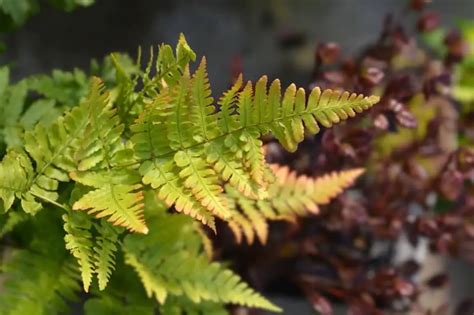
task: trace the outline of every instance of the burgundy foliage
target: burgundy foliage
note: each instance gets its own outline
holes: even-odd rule
[[[289,156],[269,139],[267,160],[289,165],[300,173],[315,176],[331,171],[354,167],[366,167],[367,173],[354,187],[322,210],[319,215],[300,219],[295,224],[273,223],[268,244],[264,247],[257,245],[245,248],[233,245],[230,235],[214,240],[221,256],[236,261],[240,271],[255,287],[279,293],[304,295],[319,314],[333,314],[333,302],[347,305],[347,315],[372,315],[413,312],[417,314],[447,314],[454,308],[454,314],[473,314],[473,300],[466,300],[458,305],[450,305],[448,301],[434,310],[425,309],[418,302],[420,294],[448,286],[449,279],[446,273],[435,274],[422,283],[416,278],[422,265],[414,259],[394,264],[398,243],[405,238],[413,247],[422,246],[421,240],[428,240],[430,252],[449,255],[474,262],[474,184],[474,151],[466,147],[456,145],[455,139],[461,134],[473,143],[474,113],[460,114],[456,103],[451,96],[454,68],[466,53],[466,45],[458,30],[448,31],[444,41],[446,52],[442,59],[419,42],[417,35],[436,30],[440,22],[439,14],[426,10],[427,0],[411,0],[411,13],[418,16],[416,24],[411,29],[404,26],[401,19],[391,15],[386,17],[379,38],[356,57],[345,57],[336,43],[320,43],[315,50],[315,64],[308,89],[314,87],[342,89],[360,93],[381,95],[381,101],[368,114],[307,139],[295,155]],[[387,152],[381,154],[380,149],[389,137],[409,132],[418,133],[419,128],[425,129],[423,133],[388,147]],[[433,115],[427,118],[416,109],[421,106]],[[291,41],[287,34],[282,42]]]

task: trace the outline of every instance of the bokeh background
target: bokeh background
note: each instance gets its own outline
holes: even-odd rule
[[[389,12],[404,16],[409,20],[412,14],[404,9],[406,1],[398,0],[178,0],[97,0],[94,6],[67,13],[43,5],[40,14],[31,18],[24,27],[8,34],[5,39],[8,49],[6,54],[0,57],[2,63],[8,62],[14,65],[13,74],[18,78],[31,74],[48,72],[55,68],[68,69],[74,67],[87,68],[92,57],[100,59],[112,51],[123,51],[135,55],[138,45],[144,48],[164,42],[175,43],[180,32],[184,33],[191,46],[199,55],[208,57],[210,77],[216,93],[226,89],[229,81],[222,80],[230,73],[230,65],[239,55],[247,79],[254,79],[263,74],[299,83],[307,83],[313,62],[314,48],[318,42],[334,41],[340,44],[344,52],[348,54],[359,50],[367,43],[377,37],[384,16]],[[474,0],[437,0],[430,5],[431,9],[443,13],[443,25],[454,25],[457,19],[474,18]],[[301,46],[282,48],[284,40],[300,41]]]

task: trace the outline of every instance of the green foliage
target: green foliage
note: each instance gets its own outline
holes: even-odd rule
[[[68,311],[68,302],[77,300],[77,294],[80,288],[76,264],[72,257],[68,255],[62,243],[62,232],[57,215],[41,213],[22,230],[23,237],[21,241],[22,249],[7,247],[2,258],[0,280],[2,284],[0,299],[0,314],[19,315],[33,314],[44,315],[64,313]]]
[[[317,214],[319,210],[319,205],[327,204],[333,198],[340,194],[345,188],[349,186],[363,173],[363,169],[356,169],[329,174],[315,179],[303,175],[299,176],[288,168],[275,165],[270,165],[277,179],[268,188],[268,197],[264,199],[250,199],[230,185],[225,187],[232,216],[228,223],[238,243],[242,241],[244,235],[248,243],[252,245],[256,236],[262,244],[266,243],[268,235],[268,220],[294,220],[294,216],[303,216],[310,213]]]
[[[192,225],[189,217],[178,215],[168,216],[167,215],[150,221],[154,228],[148,235],[144,236],[137,234],[127,236],[124,241],[125,261],[135,269],[142,281],[146,292],[149,297],[154,297],[160,304],[164,303],[170,294],[179,296],[184,295],[194,303],[198,304],[203,301],[238,304],[275,310],[279,310],[247,286],[239,277],[229,270],[224,268],[218,262],[210,262],[202,247],[202,240],[200,234],[196,232],[196,228]]]
[[[0,3],[0,33],[22,25],[26,22],[28,18],[38,13],[40,9],[40,0],[2,0]],[[67,11],[71,11],[79,7],[86,7],[91,5],[96,1],[92,0],[48,0],[49,4],[59,9]]]
[[[463,104],[463,113],[474,111],[474,53],[473,49],[474,45],[474,22],[466,20],[460,23],[463,36],[468,46],[468,52],[459,65],[457,65],[455,73],[455,84],[453,90],[453,96]]]
[[[41,314],[45,315],[63,312],[68,309],[67,305],[67,301],[75,298],[75,293],[78,289],[77,274],[74,261],[70,259],[61,262],[46,254],[36,255],[31,251],[21,250],[13,253],[10,261],[3,266],[2,271],[8,273],[8,277],[4,285],[6,294],[1,296],[0,303],[2,314],[13,314],[17,315],[34,314]]]
[[[307,99],[304,90],[292,84],[282,92],[278,79],[268,86],[266,77],[262,77],[255,85],[240,78],[216,103],[213,99],[204,58],[193,75],[188,64],[197,57],[181,35],[175,53],[169,45],[162,45],[143,71],[126,56],[115,53],[100,66],[94,62],[91,72],[105,78],[89,77],[81,71],[53,72],[52,76],[36,76],[12,85],[8,83],[8,68],[0,71],[0,110],[8,115],[1,122],[1,142],[6,150],[0,167],[0,234],[19,236],[20,257],[26,257],[27,265],[13,257],[2,264],[7,283],[5,296],[21,295],[23,289],[34,304],[17,305],[5,298],[6,314],[31,314],[31,306],[46,314],[57,314],[79,289],[81,278],[83,290],[89,293],[85,308],[86,314],[151,314],[159,309],[163,314],[223,314],[227,303],[274,310],[280,309],[253,290],[229,269],[211,259],[212,246],[199,223],[203,223],[216,232],[215,219],[219,218],[245,231],[255,230],[261,240],[265,240],[266,221],[281,216],[303,215],[338,194],[360,174],[359,169],[314,180],[275,170],[266,165],[261,136],[273,135],[288,151],[294,151],[307,134],[316,134],[321,126],[330,127],[372,106],[379,98],[314,88]],[[50,226],[54,226],[53,242],[36,244]],[[39,283],[37,288],[26,282],[18,281],[23,277]],[[125,296],[123,290],[135,287],[133,295]],[[50,295],[38,302],[44,290]],[[275,178],[287,178],[274,184]],[[273,198],[279,194],[288,200]],[[61,281],[51,284],[59,276]]]
[[[296,150],[297,144],[303,140],[305,127],[311,135],[319,132],[319,124],[329,127],[368,108],[379,100],[378,98],[327,90],[323,92],[318,88],[313,89],[307,101],[304,89],[289,85],[282,98],[279,80],[274,80],[267,92],[267,80],[265,76],[257,82],[254,93],[250,82],[242,89],[242,82],[240,78],[221,100],[219,110],[215,111],[205,70],[206,63],[204,58],[193,77],[185,69],[180,80],[173,85],[161,90],[153,101],[147,104],[136,123],[131,128],[134,133],[132,137],[140,164],[140,172],[143,177],[143,182],[158,190],[158,196],[170,206],[175,205],[176,209],[196,218],[214,228],[213,215],[227,220],[230,216],[220,182],[226,181],[249,196],[261,196],[261,190],[268,186],[271,176],[264,176],[268,172],[265,162],[260,137],[271,132],[289,152]]]

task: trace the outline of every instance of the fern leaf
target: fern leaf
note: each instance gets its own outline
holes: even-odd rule
[[[125,262],[134,268],[140,278],[142,282],[148,297],[155,297],[160,304],[164,303],[168,295],[166,285],[162,279],[154,275],[153,271],[149,270],[145,266],[141,264],[136,256],[132,254],[125,254]]]
[[[163,44],[160,47],[156,62],[156,67],[157,73],[152,80],[148,80],[153,60],[153,58],[151,58],[145,74],[145,86],[151,87],[157,84],[160,88],[168,86],[174,85],[180,78],[190,61],[194,61],[196,59],[196,55],[193,50],[189,47],[183,34],[180,34],[175,53],[173,55],[173,49],[168,45]]]
[[[5,142],[8,147],[17,147],[22,144],[21,137],[22,133],[22,129],[18,121],[23,111],[26,102],[27,90],[27,82],[24,80],[10,86],[2,88],[4,91],[3,96],[0,90],[0,126],[4,130],[0,130],[0,141]],[[8,67],[3,69],[7,69],[6,76],[8,76]],[[8,79],[4,80],[6,86]]]
[[[356,178],[363,174],[363,169],[355,169],[336,173],[336,172],[314,179],[304,176],[297,176],[295,172],[290,171],[288,167],[282,167],[275,165],[271,166],[277,180],[269,186],[268,191],[269,195],[267,199],[255,200],[246,197],[238,191],[230,187],[225,187],[229,197],[229,203],[233,209],[231,218],[228,222],[237,242],[240,243],[244,234],[248,243],[253,244],[256,235],[262,244],[266,243],[268,231],[267,220],[290,219],[295,216],[302,216],[311,213],[318,213],[320,205],[326,204],[354,182]],[[237,209],[237,205],[242,211],[241,213]]]
[[[264,174],[266,165],[263,148],[263,142],[258,138],[259,136],[256,130],[250,130],[248,131],[244,131],[241,136],[240,139],[243,145],[243,148],[245,152],[245,163],[249,170],[250,174],[252,178],[255,183],[260,186],[265,187]]]
[[[318,205],[326,204],[333,198],[340,194],[344,189],[352,184],[364,171],[363,169],[356,169],[339,172],[334,172],[315,179],[312,179],[306,176],[297,176],[295,172],[291,171],[286,167],[272,166],[279,184],[275,187],[275,191],[271,194],[279,198],[272,198],[272,204],[279,214],[287,214],[289,209],[295,213],[300,213],[304,214],[306,209],[310,212],[315,213],[319,213]]]
[[[200,142],[215,138],[218,134],[217,121],[216,116],[211,114],[215,113],[214,101],[211,95],[211,91],[206,69],[206,60],[204,57],[192,78],[191,97],[191,117],[194,124],[194,137],[196,141]]]
[[[271,112],[264,120],[257,116],[253,116],[253,123],[265,134],[269,129],[285,148],[292,152],[296,150],[297,144],[303,140],[305,127],[312,134],[318,133],[319,129],[318,123],[326,127],[330,127],[349,117],[355,116],[356,112],[361,112],[378,102],[379,98],[375,96],[367,97],[353,93],[346,92],[342,93],[337,91],[326,90],[321,93],[320,88],[314,88],[311,92],[307,102],[304,89],[298,89],[292,84],[286,90],[282,99],[280,101],[279,88],[280,83],[277,80],[273,82],[268,95],[269,102],[267,107],[272,108]],[[241,116],[247,114],[240,112]]]
[[[95,168],[110,169],[114,166],[114,162],[116,155],[124,149],[121,137],[124,129],[115,110],[109,104],[109,94],[104,91],[103,83],[97,78],[93,78],[89,97],[91,104],[89,123],[74,155],[74,159],[80,172]]]
[[[84,289],[87,293],[91,284],[94,272],[94,268],[92,258],[92,246],[93,244],[91,231],[92,223],[87,215],[83,215],[80,213],[63,214],[64,225],[64,229],[67,233],[64,238],[65,239],[66,247],[78,261],[81,273],[81,274]]]
[[[188,116],[191,112],[190,95],[191,80],[188,70],[181,78],[180,83],[170,89],[168,102],[170,106],[170,113],[166,122],[168,143],[170,148],[176,152],[180,152],[182,149],[187,148],[197,143],[193,136],[192,128],[193,124]]]
[[[40,254],[27,250],[19,250],[12,253],[7,262],[2,262],[2,275],[5,279],[2,284],[2,293],[0,296],[0,309],[2,314],[9,315],[40,314],[50,314],[67,313],[69,308],[66,299],[71,300],[77,299],[76,294],[80,288],[77,276],[76,265],[70,260],[63,260],[53,256],[44,254]]]
[[[142,174],[144,174],[143,179],[144,184],[150,184],[152,188],[156,189],[158,188],[157,196],[162,200],[170,207],[174,205],[177,211],[188,215],[200,221],[215,230],[215,222],[214,218],[208,210],[197,201],[189,190],[184,184],[182,180],[179,176],[173,161],[159,160],[154,160],[153,163],[143,163],[141,169]]]
[[[50,201],[54,202],[58,196],[56,191],[58,186],[59,181],[65,182],[69,181],[68,172],[75,169],[75,163],[73,155],[77,150],[77,146],[83,137],[89,124],[91,111],[97,102],[93,84],[89,98],[80,105],[74,108],[63,116],[59,117],[56,122],[46,129],[42,124],[38,124],[34,130],[25,133],[25,148],[36,164],[35,171],[35,175],[30,184],[30,188],[28,193],[23,195],[22,204],[25,211],[33,212],[38,210],[42,205],[35,199],[39,198],[42,201]]]
[[[122,226],[134,231],[144,233],[148,232],[143,215],[143,200],[142,185],[138,184],[139,178],[134,176],[133,171],[115,168],[117,165],[123,162],[127,151],[122,141],[123,126],[115,110],[110,107],[108,101],[108,93],[104,92],[102,82],[98,79],[93,79],[90,95],[91,109],[88,127],[83,136],[78,142],[74,157],[79,172],[70,172],[70,177],[83,184],[97,189],[90,192],[85,195],[73,205],[73,209],[80,210],[86,210],[91,214],[95,214],[98,218],[107,217],[108,221],[116,225]]]
[[[200,152],[186,151],[178,151],[174,158],[177,166],[182,168],[179,175],[184,181],[184,185],[191,190],[196,199],[205,207],[214,214],[222,218],[227,218],[229,214],[225,205],[225,200],[221,197],[222,188],[219,184],[218,177],[214,170],[208,166],[205,160]]]
[[[99,290],[104,290],[108,283],[111,274],[115,267],[115,253],[117,249],[116,243],[118,242],[118,234],[116,230],[111,226],[103,221],[97,226],[97,230],[99,235],[96,239],[96,246],[94,246],[94,260],[95,270],[97,274],[98,282],[99,286]]]
[[[319,124],[328,127],[369,108],[378,101],[378,97],[365,97],[361,95],[316,89],[312,90],[307,100],[303,89],[290,84],[282,97],[280,82],[275,79],[267,89],[268,79],[263,76],[254,87],[249,81],[242,90],[241,76],[227,93],[221,97],[217,106],[213,104],[206,68],[206,62],[204,58],[195,73],[190,75],[188,66],[180,69],[166,85],[161,84],[132,129],[132,139],[140,165],[143,184],[149,184],[168,205],[175,205],[178,210],[200,219],[204,222],[214,222],[208,217],[215,216],[225,219],[229,218],[230,212],[223,191],[223,185],[227,183],[250,198],[263,198],[270,182],[265,174],[268,172],[260,137],[271,132],[289,151],[294,151],[304,137],[305,129],[312,134],[319,132]],[[170,50],[166,48],[164,54],[171,54]]]
[[[48,99],[53,100],[61,104],[63,104],[69,107],[75,106],[80,103],[87,95],[89,84],[88,76],[82,71],[78,69],[74,69],[73,71],[69,72],[58,70],[53,70],[51,75],[35,75],[29,78],[28,79],[28,86],[34,91]]]
[[[115,225],[126,227],[132,231],[148,234],[148,229],[145,223],[143,215],[143,203],[141,202],[143,198],[143,194],[141,190],[142,185],[138,184],[133,185],[121,184],[110,184],[109,184],[85,194],[82,198],[75,203],[73,207],[74,210],[86,210],[89,214],[93,214],[98,218],[106,217],[108,221]]]
[[[265,196],[265,192],[252,178],[245,165],[236,161],[235,153],[227,149],[224,140],[217,140],[208,147],[207,158],[207,163],[212,164],[216,173],[220,174],[223,181],[227,182],[241,192],[246,196],[256,199],[257,198],[262,198]]]
[[[239,128],[238,121],[238,116],[234,115],[237,105],[240,90],[243,82],[242,75],[240,75],[236,81],[230,89],[223,94],[218,103],[219,107],[219,111],[217,112],[218,124],[219,128],[223,134],[230,134],[231,131]]]
[[[175,164],[174,159],[158,158],[154,157],[161,155],[169,150],[169,143],[167,139],[162,137],[163,127],[163,120],[169,116],[169,107],[167,103],[169,99],[167,95],[161,95],[150,105],[131,128],[134,133],[132,139],[138,158],[147,159],[142,164],[140,168],[140,172],[143,176],[143,184],[150,184],[152,188],[157,189],[157,195],[170,206],[174,204],[177,211],[187,214],[199,220],[215,229],[213,216],[193,195],[190,189],[184,185],[184,181],[179,175],[180,170]]]
[[[130,235],[125,238],[124,242],[125,258],[127,263],[135,269],[142,281],[148,296],[154,296],[161,305],[170,297],[184,295],[194,303],[200,303],[204,301],[230,303],[262,308],[276,311],[280,310],[247,286],[236,274],[216,263],[212,263],[204,252],[201,236],[189,223],[188,218],[176,215],[172,216],[168,215],[159,218],[152,223],[155,227],[148,236]]]
[[[21,212],[14,211],[10,211],[8,214],[0,217],[0,238],[2,238],[7,234],[11,232],[17,225],[27,220],[28,217],[27,217],[25,213]]]
[[[10,150],[4,157],[0,166],[0,198],[3,202],[3,206],[1,207],[5,211],[9,210],[14,202],[15,198],[21,198],[22,194],[27,192],[30,183],[34,175],[32,164],[25,152],[17,150]]]

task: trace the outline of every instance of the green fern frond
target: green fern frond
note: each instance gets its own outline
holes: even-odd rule
[[[99,288],[100,290],[104,290],[108,283],[110,277],[115,267],[115,253],[117,250],[118,234],[115,228],[106,223],[102,221],[101,225],[96,227],[99,234],[96,239],[97,243],[93,250],[95,251],[94,258],[94,262],[98,280]]]
[[[109,171],[118,164],[124,162],[121,155],[125,149],[122,139],[122,135],[124,128],[117,113],[116,109],[112,108],[109,99],[109,94],[105,89],[101,80],[93,77],[90,92],[88,98],[90,101],[90,115],[88,127],[85,131],[83,136],[74,155],[74,159],[77,164],[77,170],[82,171],[104,169]]]
[[[143,174],[143,183],[148,185],[157,190],[157,195],[171,207],[175,205],[176,210],[197,219],[215,229],[214,218],[210,212],[194,198],[189,188],[185,186],[184,181],[179,175],[180,170],[175,163],[174,159],[154,158],[168,151],[169,146],[167,138],[163,137],[162,131],[166,128],[164,122],[169,113],[168,98],[165,94],[156,98],[154,102],[145,109],[131,129],[134,134],[132,138],[136,155],[140,160],[144,160],[140,168],[140,173]]]
[[[89,78],[87,74],[78,69],[74,69],[73,71],[69,72],[57,70],[52,71],[51,75],[35,75],[28,78],[27,82],[30,89],[43,96],[44,98],[69,107],[75,106],[83,101],[87,94],[89,86]]]
[[[155,297],[159,303],[164,303],[167,297],[168,293],[167,286],[165,282],[156,276],[156,272],[150,270],[145,266],[139,262],[138,258],[132,254],[125,254],[125,262],[134,268],[140,278],[142,282],[148,297],[150,298]]]
[[[267,221],[281,219],[291,220],[296,216],[302,216],[311,213],[319,213],[318,206],[326,204],[348,187],[363,173],[363,169],[354,169],[337,173],[335,172],[313,179],[306,176],[297,176],[295,172],[288,169],[288,167],[280,167],[276,165],[271,165],[277,180],[268,187],[269,196],[265,199],[257,200],[250,199],[242,194],[238,191],[230,186],[225,187],[230,205],[231,203],[232,215],[228,223],[238,243],[240,243],[244,234],[248,243],[253,244],[256,235],[262,244],[266,244],[268,233],[268,228]],[[242,209],[241,213],[237,208]]]
[[[171,46],[164,44],[160,45],[155,65],[156,74],[151,78],[151,73],[154,60],[153,56],[154,54],[153,49],[150,49],[150,53],[151,57],[145,70],[142,75],[143,85],[144,85],[141,96],[156,96],[157,91],[168,86],[173,86],[179,81],[185,69],[188,65],[190,61],[195,61],[196,55],[194,51],[189,47],[183,34],[180,34],[178,42],[174,54]]]
[[[24,151],[18,150],[10,150],[4,157],[0,166],[0,198],[3,202],[2,208],[6,211],[10,209],[14,202],[15,198],[22,198],[22,195],[27,191],[34,176],[33,167],[28,157]]]
[[[160,304],[164,304],[169,295],[174,296],[186,295],[193,303],[200,303],[204,301],[238,304],[278,311],[279,309],[247,286],[236,274],[216,263],[210,262],[206,254],[202,252],[202,241],[200,236],[189,222],[187,217],[176,215],[169,215],[159,218],[153,222],[154,229],[147,236],[133,235],[127,236],[124,241],[125,261],[134,268],[140,277],[148,296],[154,296]]]
[[[155,89],[156,94],[132,127],[132,137],[137,157],[141,164],[140,169],[144,184],[149,184],[168,205],[176,205],[177,210],[191,215],[206,224],[214,225],[210,217],[216,216],[225,220],[230,218],[230,214],[223,189],[223,183],[227,182],[245,195],[252,198],[263,198],[269,184],[261,136],[271,133],[290,151],[294,151],[303,138],[305,128],[312,134],[319,132],[319,124],[328,127],[369,108],[378,101],[378,97],[372,97],[329,90],[313,89],[307,100],[303,89],[290,85],[282,98],[279,80],[273,81],[267,91],[267,77],[262,77],[255,86],[255,90],[249,81],[241,91],[242,79],[238,79],[232,88],[221,97],[217,106],[213,104],[206,69],[206,62],[204,58],[195,73],[191,75],[185,66],[181,75],[166,85],[161,85]]]
[[[74,108],[63,116],[59,117],[55,123],[47,128],[40,124],[37,125],[34,130],[25,133],[25,148],[35,163],[35,176],[32,180],[29,192],[24,195],[22,199],[28,201],[27,207],[23,206],[24,210],[28,212],[34,212],[41,208],[41,204],[35,199],[37,198],[43,201],[56,201],[58,197],[57,190],[59,180],[65,182],[69,181],[68,172],[73,171],[76,165],[73,154],[76,150],[88,127],[92,107],[96,105],[96,100],[90,97],[80,105]],[[96,95],[92,92],[91,96]]]
[[[94,272],[94,267],[92,258],[93,252],[92,248],[93,244],[92,233],[91,234],[92,223],[90,217],[81,213],[72,213],[63,215],[65,235],[65,246],[72,254],[76,258],[78,262],[84,289],[87,293],[91,284]]]
[[[90,216],[84,213],[74,211],[63,215],[64,227],[66,234],[64,238],[66,247],[77,260],[79,267],[83,284],[84,291],[88,292],[92,282],[94,275],[97,275],[99,290],[104,290],[107,284],[115,265],[115,253],[117,250],[118,237],[119,233],[113,226],[103,220],[98,224],[93,222]]]
[[[109,106],[108,93],[104,92],[104,88],[100,79],[93,79],[89,96],[91,107],[88,127],[83,136],[78,142],[78,147],[74,155],[74,159],[80,172],[70,172],[70,177],[82,184],[96,188],[86,194],[72,205],[74,210],[86,210],[91,214],[95,214],[98,218],[107,217],[108,221],[116,225],[123,226],[133,231],[147,233],[148,230],[144,221],[141,185],[139,183],[139,178],[134,176],[132,171],[116,167],[122,163],[130,162],[130,153],[123,144],[122,135],[124,128],[115,110]]]
[[[15,227],[21,223],[27,221],[28,217],[24,212],[16,211],[9,211],[7,215],[0,216],[0,239],[2,238],[7,234],[11,232],[15,229]]]
[[[115,225],[122,226],[134,231],[146,234],[148,230],[143,217],[143,208],[144,206],[142,202],[143,194],[141,190],[142,185],[114,184],[110,183],[102,187],[89,192],[74,204],[73,210],[86,210],[89,214],[93,214],[98,218],[106,217],[108,221]]]
[[[2,294],[0,294],[0,313],[6,315],[14,315],[37,314],[46,315],[53,314],[66,313],[69,309],[67,301],[72,301],[77,299],[76,294],[80,288],[75,264],[70,260],[62,260],[50,253],[48,255],[35,253],[28,250],[20,250],[11,252],[11,256],[1,267],[2,277],[5,277],[2,286]]]
[[[23,80],[15,84],[9,86],[9,69],[3,66],[0,70],[0,143],[5,142],[8,147],[17,147],[21,145],[22,129],[18,122],[24,109],[27,95],[28,87],[27,82]]]

